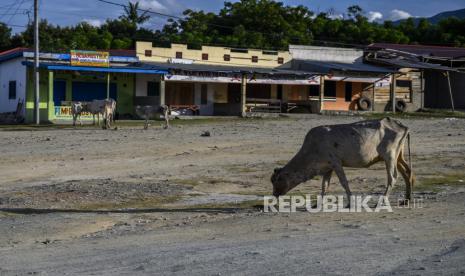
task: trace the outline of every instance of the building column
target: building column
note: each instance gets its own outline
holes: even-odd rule
[[[53,71],[49,71],[48,74],[48,97],[47,112],[48,118],[46,118],[50,121],[55,119],[55,115],[54,98],[54,73]]]
[[[162,105],[165,105],[165,94],[166,86],[166,82],[164,78],[164,75],[161,75],[160,80],[160,97],[159,95],[160,103],[158,104]]]
[[[372,94],[372,98],[371,111],[375,111],[375,102],[376,86],[376,82],[374,82],[373,85]]]
[[[245,74],[243,74],[241,80],[241,115],[242,117],[246,117],[246,100],[247,82],[247,75]]]
[[[392,112],[395,113],[396,111],[396,78],[396,74],[392,74],[391,77],[391,85],[390,89],[391,89],[390,93],[391,107]]]
[[[320,114],[324,109],[324,76],[320,76],[320,93],[319,97],[320,107]]]
[[[111,77],[109,71],[107,74],[106,92],[106,99],[109,99],[110,97],[110,85]]]

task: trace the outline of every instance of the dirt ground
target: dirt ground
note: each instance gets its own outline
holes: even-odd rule
[[[307,131],[319,125],[360,121],[362,117],[307,116],[301,117],[262,119],[178,120],[171,129],[163,130],[158,122],[148,130],[142,130],[142,124],[120,123],[117,130],[104,131],[91,126],[77,127],[0,127],[0,275],[277,275],[301,273],[308,275],[465,275],[465,120],[452,118],[401,118],[402,123],[410,127],[412,135],[412,163],[417,179],[414,196],[423,202],[422,208],[403,208],[394,206],[394,212],[368,213],[265,213],[256,206],[263,202],[262,196],[271,194],[270,176],[274,168],[285,164],[298,150]],[[350,185],[355,194],[380,194],[385,190],[386,174],[383,163],[364,170],[346,169]],[[320,180],[316,179],[299,186],[291,193],[317,195],[320,191]],[[344,194],[337,179],[333,177],[329,194]],[[392,198],[401,197],[404,190],[404,181],[400,177]],[[211,132],[210,138],[200,135],[206,131]]]

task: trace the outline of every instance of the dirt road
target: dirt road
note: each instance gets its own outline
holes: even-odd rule
[[[0,128],[0,275],[142,275],[146,274],[209,275],[262,275],[295,273],[341,275],[450,275],[465,274],[465,120],[445,118],[401,119],[403,123],[411,128],[413,164],[417,179],[415,198],[423,202],[423,208],[394,208],[394,212],[368,213],[264,213],[255,207],[263,196],[271,193],[270,175],[275,167],[283,165],[299,148],[307,131],[317,125],[359,121],[360,117],[308,116],[301,118],[195,121],[176,122],[173,128],[164,131],[158,125],[144,132],[141,126],[121,125],[117,130],[107,131],[91,128]],[[351,187],[356,194],[378,194],[384,191],[386,173],[383,164],[378,164],[367,170],[346,170]],[[319,194],[320,180],[313,180],[295,189],[294,194]],[[329,190],[332,195],[344,194],[335,177]],[[393,198],[403,194],[403,182],[400,177]],[[210,131],[211,137],[201,137],[202,131]]]

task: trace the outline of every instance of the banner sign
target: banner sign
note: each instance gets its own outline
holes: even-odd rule
[[[241,78],[239,77],[217,77],[211,76],[213,77],[197,76],[177,75],[165,75],[165,80],[168,81],[176,81],[197,82],[204,82],[225,83],[241,83]]]
[[[60,120],[72,120],[71,107],[72,106],[55,106],[55,119]],[[81,115],[81,120],[93,120],[93,116],[91,113],[87,112],[83,112]]]
[[[326,76],[324,80],[333,81],[356,82],[369,83],[375,83],[376,88],[377,87],[383,87],[388,86],[392,83],[391,82],[390,78],[382,78],[382,79],[378,77],[353,77],[333,76]]]
[[[260,84],[273,84],[294,85],[320,85],[320,77],[318,76],[314,76],[304,79],[279,79],[259,78],[254,78],[248,79],[247,83],[251,84],[255,83]]]
[[[216,83],[241,83],[241,76],[222,77],[210,76],[212,77],[202,76],[198,76],[176,75],[166,75],[165,78],[166,81],[178,81],[193,82]],[[276,79],[262,78],[248,77],[247,83],[273,84],[303,85],[319,85],[320,83],[319,77],[310,77],[306,79]]]
[[[91,51],[71,50],[71,55],[70,59],[71,63],[71,66],[81,66],[102,67],[109,67],[109,52]]]

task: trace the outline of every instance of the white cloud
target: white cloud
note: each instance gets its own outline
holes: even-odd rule
[[[414,17],[409,13],[408,12],[401,10],[395,9],[390,12],[390,16],[389,19],[393,21],[395,21],[409,18],[410,17]]]
[[[139,2],[139,7],[142,9],[150,10],[155,11],[166,11],[167,9],[167,7],[163,4],[156,0],[142,0],[138,1],[136,0],[132,0],[131,3]]]
[[[104,22],[103,20],[97,19],[85,19],[82,21],[86,22],[91,25],[95,27],[100,27]]]
[[[342,14],[330,14],[328,17],[328,18],[333,19],[344,19],[344,15]]]
[[[375,11],[371,11],[367,13],[367,17],[369,22],[372,22],[380,20],[383,18],[383,14],[381,12]]]

